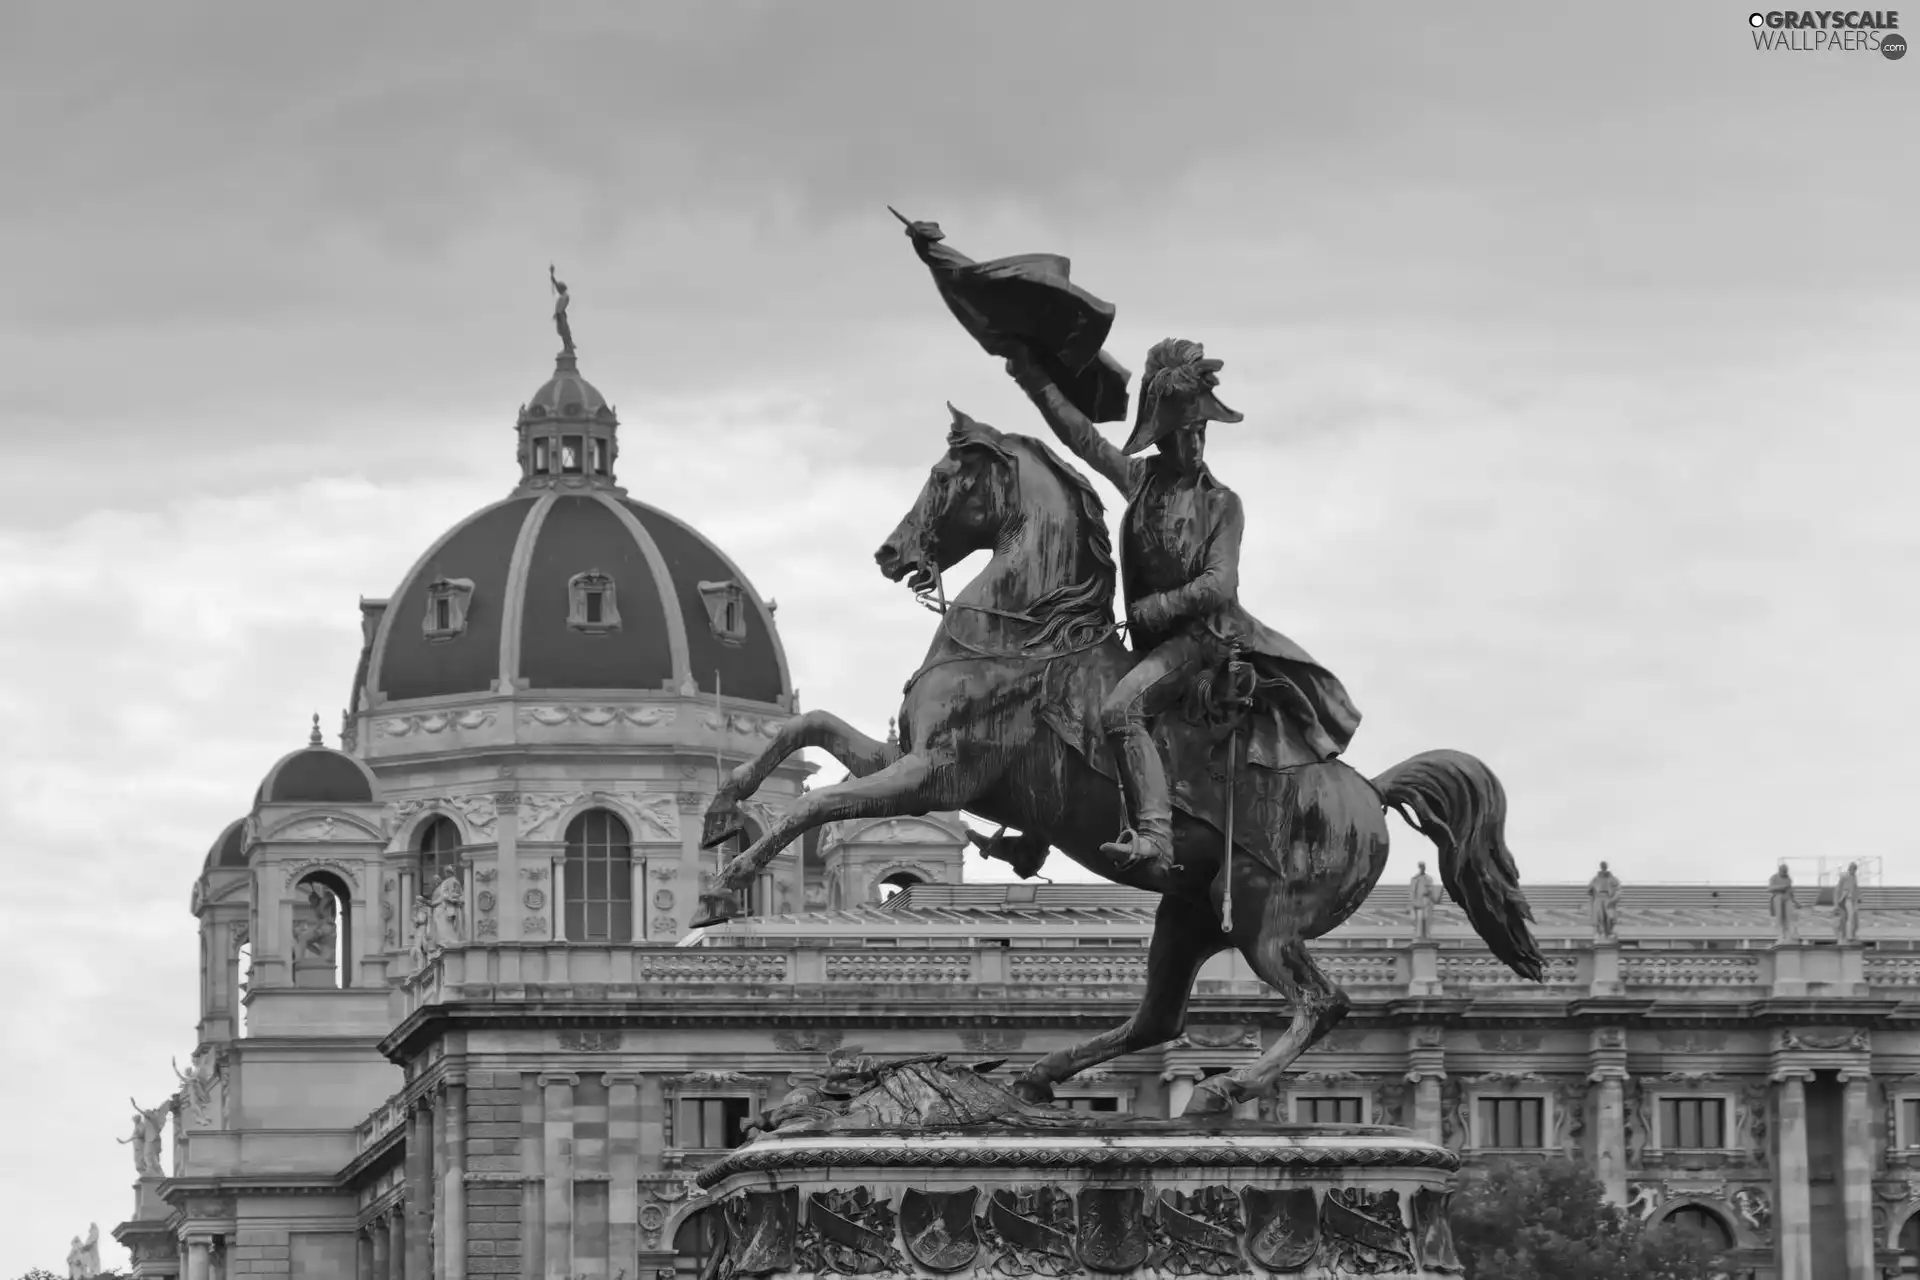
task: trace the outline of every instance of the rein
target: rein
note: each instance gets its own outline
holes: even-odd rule
[[[982,660],[1050,662],[1092,650],[1121,633],[1124,624],[1108,621],[1089,639],[1069,647],[1045,652],[1034,652],[1029,649],[998,651],[975,645],[954,634],[951,627],[951,614],[957,610],[966,610],[1038,627],[1047,625],[1048,620],[1024,613],[957,601],[950,602],[945,598],[943,576],[936,571],[934,591],[917,593],[915,598],[924,607],[942,616],[941,632],[946,639],[963,651],[927,661],[905,683],[902,692],[903,697],[932,669],[957,662]]]

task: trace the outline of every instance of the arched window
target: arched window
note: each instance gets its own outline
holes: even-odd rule
[[[624,821],[606,810],[596,809],[577,814],[566,830],[564,875],[566,939],[577,942],[627,942],[632,940],[632,865],[630,832]]]
[[[1898,1239],[1900,1275],[1920,1275],[1920,1212],[1908,1218],[1902,1226]]]
[[[1713,1211],[1698,1205],[1684,1205],[1670,1213],[1664,1220],[1664,1224],[1677,1231],[1699,1235],[1720,1249],[1731,1249],[1734,1243],[1731,1232],[1723,1220]]]
[[[435,816],[420,829],[417,839],[418,860],[418,881],[414,890],[417,896],[431,898],[434,889],[449,870],[458,875],[460,870],[460,834],[455,822],[444,816]]]
[[[293,909],[292,935],[293,941],[292,969],[295,986],[323,985],[341,988],[351,985],[353,950],[351,936],[350,893],[339,877],[327,872],[314,872],[302,878],[295,886],[297,896]]]

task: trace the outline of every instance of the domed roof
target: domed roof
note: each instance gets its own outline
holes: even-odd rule
[[[784,705],[790,692],[786,663],[770,610],[727,556],[687,523],[608,487],[518,495],[474,513],[437,541],[411,570],[386,609],[374,641],[367,679],[370,704],[517,689],[624,691],[696,690],[755,702]],[[461,610],[436,614],[436,597],[456,599]],[[589,608],[585,596],[599,591],[600,603]]]
[[[575,355],[563,351],[552,375],[520,410],[517,423],[522,479],[512,495],[467,517],[435,542],[412,568],[382,612],[366,663],[365,705],[522,690],[663,691],[704,694],[789,707],[791,692],[785,656],[773,623],[773,613],[727,556],[686,522],[632,498],[614,482],[618,420],[602,395],[579,374]]]
[[[255,804],[272,803],[366,804],[374,802],[376,784],[372,774],[355,758],[321,744],[317,714],[313,731],[308,745],[281,758],[267,773],[256,793]]]
[[[209,849],[203,869],[246,867],[247,863],[245,853],[244,834],[245,818],[239,818],[230,823],[215,840]]]
[[[521,407],[520,418],[522,423],[547,419],[615,421],[615,413],[602,394],[578,372],[576,357],[564,354],[557,359],[555,372]]]

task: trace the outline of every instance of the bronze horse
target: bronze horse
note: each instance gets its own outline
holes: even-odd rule
[[[865,736],[831,714],[813,710],[790,719],[758,758],[734,770],[706,813],[702,844],[714,848],[743,833],[739,807],[787,757],[806,747],[825,748],[849,770],[847,780],[806,793],[762,837],[721,868],[718,904],[802,832],[831,821],[962,809],[1002,825],[1001,834],[974,842],[1031,876],[1053,846],[1107,880],[1160,893],[1142,1002],[1124,1025],[1040,1058],[1017,1080],[1016,1092],[1031,1102],[1051,1100],[1052,1085],[1098,1063],[1169,1041],[1183,1030],[1191,987],[1204,961],[1230,946],[1289,1004],[1292,1022],[1256,1061],[1198,1084],[1186,1113],[1217,1113],[1274,1091],[1285,1068],[1344,1017],[1350,1000],[1316,965],[1305,944],[1349,918],[1382,876],[1389,851],[1384,809],[1392,807],[1437,845],[1442,882],[1494,953],[1519,974],[1538,981],[1543,967],[1504,837],[1505,795],[1494,774],[1476,758],[1454,751],[1422,752],[1370,781],[1339,759],[1299,764],[1261,847],[1280,850],[1276,866],[1247,852],[1253,843],[1237,838],[1227,859],[1222,831],[1188,813],[1175,813],[1173,869],[1121,868],[1100,847],[1123,823],[1120,793],[1105,765],[1053,727],[1063,700],[1096,706],[1131,662],[1112,618],[1115,572],[1101,501],[1087,480],[1039,440],[998,431],[956,412],[947,454],[933,467],[917,503],[875,555],[882,573],[923,593],[938,585],[940,572],[977,550],[991,552],[990,564],[945,608],[936,638],[904,693],[898,746]]]

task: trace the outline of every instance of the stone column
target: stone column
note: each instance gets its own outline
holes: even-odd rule
[[[405,1218],[401,1205],[395,1205],[389,1212],[386,1221],[388,1239],[386,1280],[406,1280]]]
[[[1805,1084],[1811,1073],[1790,1070],[1775,1073],[1779,1084],[1778,1107],[1777,1213],[1775,1226],[1778,1254],[1779,1280],[1812,1280],[1812,1245]]]
[[[630,1073],[608,1073],[603,1077],[608,1093],[608,1164],[610,1179],[608,1220],[610,1265],[618,1268],[636,1255],[639,1248],[638,1179],[640,1171],[641,1129],[637,1075]]]
[[[372,1255],[371,1230],[367,1229],[356,1234],[355,1245],[355,1280],[371,1280],[373,1268]]]
[[[405,1157],[405,1252],[403,1266],[403,1280],[431,1280],[431,1265],[433,1191],[432,1182],[432,1154],[433,1128],[430,1108],[422,1101],[417,1101],[410,1112]]]
[[[1864,1068],[1841,1072],[1843,1084],[1843,1196],[1848,1280],[1877,1280],[1873,1223],[1873,1136],[1869,1091],[1870,1075]]]
[[[369,1274],[372,1280],[394,1280],[390,1271],[390,1260],[391,1226],[383,1217],[371,1223],[368,1228],[369,1262]]]
[[[210,1241],[205,1238],[194,1238],[187,1241],[185,1280],[211,1280]]]
[[[445,1128],[443,1151],[444,1174],[441,1179],[444,1233],[437,1255],[437,1268],[443,1280],[466,1280],[466,1211],[465,1182],[466,1160],[466,1105],[464,1081],[454,1080],[446,1085],[444,1096]]]
[[[542,1073],[538,1079],[544,1091],[544,1205],[545,1265],[549,1276],[567,1277],[572,1275],[573,1088],[578,1077],[571,1073]]]

